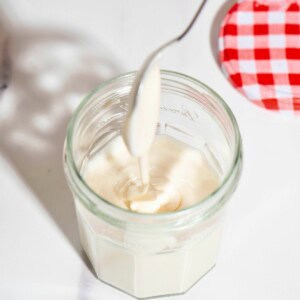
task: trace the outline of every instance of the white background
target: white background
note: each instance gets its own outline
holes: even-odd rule
[[[138,68],[147,54],[164,42],[180,33],[199,5],[199,1],[185,0],[126,0],[65,0],[61,1],[39,0],[12,0],[1,2],[1,7],[10,23],[10,32],[12,43],[11,55],[13,64],[12,79],[8,89],[0,96],[0,299],[77,299],[126,300],[130,297],[96,280],[85,257],[80,248],[72,199],[64,179],[62,164],[62,147],[68,120],[79,100],[92,88],[112,76]],[[295,300],[300,298],[300,117],[289,117],[266,111],[253,105],[231,87],[221,72],[216,59],[218,30],[225,11],[234,1],[208,0],[207,7],[193,30],[180,46],[170,49],[162,64],[163,67],[188,74],[206,83],[219,93],[231,107],[239,123],[244,143],[244,168],[241,182],[230,204],[227,225],[217,266],[185,295],[176,299],[215,299],[246,300],[250,299]]]

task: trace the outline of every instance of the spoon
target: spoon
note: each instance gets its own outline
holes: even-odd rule
[[[123,138],[129,152],[132,156],[140,158],[145,157],[153,141],[156,132],[156,128],[159,116],[160,104],[160,70],[157,62],[161,56],[162,52],[170,46],[181,41],[189,32],[193,26],[201,12],[207,0],[203,0],[196,13],[184,31],[178,36],[163,45],[149,55],[136,75],[134,80],[129,98],[129,107],[122,131]]]

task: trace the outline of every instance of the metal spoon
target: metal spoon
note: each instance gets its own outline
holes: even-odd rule
[[[170,46],[181,41],[188,33],[193,26],[201,12],[207,0],[203,0],[196,13],[187,27],[181,34],[163,45],[149,55],[136,75],[134,80],[129,98],[129,108],[123,128],[123,139],[131,155],[138,157],[142,157],[147,154],[155,135],[155,131],[158,119],[159,111],[160,80],[159,69],[157,62],[163,51]]]

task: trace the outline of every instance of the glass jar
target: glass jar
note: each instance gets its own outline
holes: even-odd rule
[[[221,178],[221,184],[213,193],[193,206],[174,212],[155,214],[145,214],[132,212],[113,205],[93,192],[81,177],[81,167],[88,158],[120,134],[123,121],[127,111],[129,94],[135,73],[129,73],[113,79],[101,85],[88,95],[76,110],[68,128],[64,157],[65,171],[69,185],[74,197],[82,246],[90,259],[99,279],[138,298],[144,298],[182,293],[186,291],[215,265],[222,231],[225,205],[235,189],[240,177],[242,162],[241,137],[235,118],[225,102],[213,91],[202,83],[188,76],[169,71],[162,71],[162,93],[159,122],[157,128],[157,135],[168,135],[192,147],[200,150]]]

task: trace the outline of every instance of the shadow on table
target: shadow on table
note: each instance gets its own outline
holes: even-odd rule
[[[0,120],[0,153],[6,157],[28,187],[34,194],[70,243],[86,263],[80,247],[74,207],[72,197],[66,183],[63,170],[62,159],[63,144],[66,133],[66,127],[72,113],[84,95],[103,81],[121,72],[110,52],[98,44],[94,44],[71,33],[56,30],[24,28],[10,31],[11,41],[10,53],[11,67],[11,79],[9,86],[0,98],[0,108],[2,112]]]
[[[219,50],[218,39],[221,26],[222,23],[228,11],[237,1],[235,0],[228,0],[223,4],[217,12],[214,18],[210,31],[210,42],[211,50],[213,53],[214,58],[217,64],[219,65]]]

